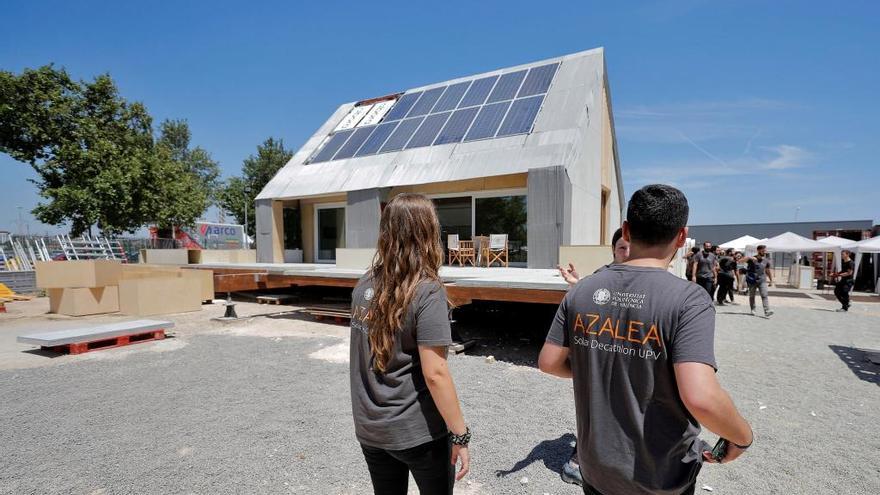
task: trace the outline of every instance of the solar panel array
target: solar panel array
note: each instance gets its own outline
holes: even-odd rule
[[[535,119],[559,65],[559,62],[405,94],[400,97],[379,124],[341,130],[330,135],[312,157],[309,163],[314,163],[436,145],[472,141],[527,133],[531,131]]]

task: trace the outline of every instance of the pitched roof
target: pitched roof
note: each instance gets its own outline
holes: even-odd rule
[[[279,199],[314,196],[365,189],[450,181],[526,172],[530,169],[562,165],[572,167],[577,160],[598,166],[599,159],[585,159],[583,155],[600,154],[602,136],[598,109],[602,109],[603,85],[605,78],[604,49],[599,48],[591,50],[410,89],[402,93],[404,95],[536,67],[558,62],[559,64],[530,132],[502,137],[427,146],[329,161],[316,161],[315,158],[334,131],[360,101],[342,104],[266,186],[256,199]]]

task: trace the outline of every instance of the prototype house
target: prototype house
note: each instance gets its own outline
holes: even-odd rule
[[[603,48],[596,49],[410,89],[400,93],[341,105],[259,194],[256,201],[257,262],[283,262],[286,249],[301,248],[304,262],[334,262],[337,248],[375,248],[382,205],[398,193],[419,192],[435,200],[445,243],[449,232],[469,240],[473,235],[509,234],[511,263],[532,268],[549,268],[557,265],[560,245],[606,245],[621,222],[623,193]]]

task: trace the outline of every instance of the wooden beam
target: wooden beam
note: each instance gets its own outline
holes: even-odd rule
[[[448,298],[456,305],[469,304],[475,300],[553,304],[560,304],[567,291],[559,290],[527,289],[496,287],[463,287],[450,284],[446,284]]]

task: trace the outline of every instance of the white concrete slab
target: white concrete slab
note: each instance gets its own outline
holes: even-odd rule
[[[565,290],[567,285],[555,269],[531,269],[515,267],[506,268],[502,267],[475,267],[441,266],[440,277],[443,282],[469,287],[488,287],[550,290]],[[292,276],[358,279],[365,274],[367,269],[340,268],[333,264],[281,263],[232,264],[222,263],[213,263],[208,265],[199,265],[208,268],[229,268],[265,270],[273,274]]]
[[[18,336],[16,342],[48,347],[76,343],[106,339],[124,335],[128,335],[172,328],[174,327],[174,323],[169,321],[155,320],[135,320],[131,321],[119,322],[101,325],[93,325],[50,332],[35,333]]]

